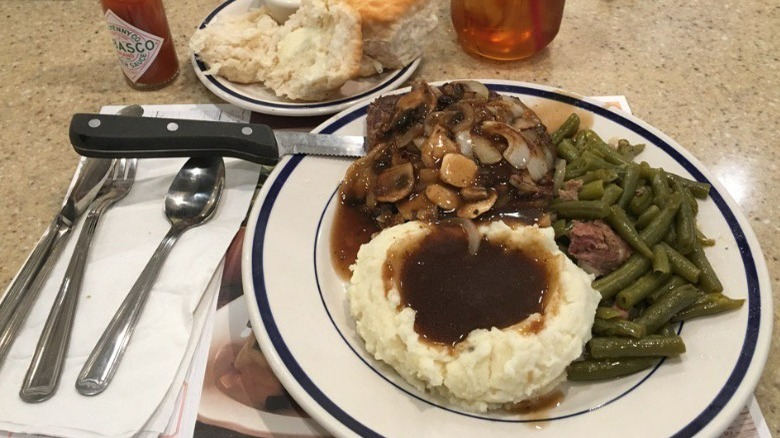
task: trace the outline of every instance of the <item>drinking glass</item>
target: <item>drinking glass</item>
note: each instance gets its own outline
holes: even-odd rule
[[[451,18],[461,46],[468,51],[489,58],[499,60],[514,60],[526,58],[536,53],[548,45],[558,33],[563,13],[565,0],[451,0]]]

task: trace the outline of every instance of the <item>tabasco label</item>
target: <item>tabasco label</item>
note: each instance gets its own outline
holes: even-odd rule
[[[157,56],[163,43],[164,39],[133,26],[120,18],[109,8],[105,13],[109,31],[112,37],[122,69],[126,75],[131,81],[136,82],[152,64]]]

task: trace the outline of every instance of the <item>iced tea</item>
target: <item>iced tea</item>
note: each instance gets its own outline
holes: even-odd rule
[[[558,32],[562,18],[565,0],[451,0],[451,18],[460,43],[466,50],[489,58],[501,60],[514,60],[528,57],[542,49],[552,41]]]

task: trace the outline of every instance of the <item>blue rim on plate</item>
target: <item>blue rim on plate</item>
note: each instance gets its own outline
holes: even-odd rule
[[[223,78],[219,78],[205,73],[209,68],[199,59],[197,55],[193,54],[191,60],[196,75],[207,88],[221,98],[237,106],[254,111],[267,114],[294,116],[309,116],[336,113],[360,101],[394,89],[398,87],[413,74],[420,64],[420,57],[402,68],[390,71],[378,82],[370,88],[356,94],[337,99],[320,102],[310,102],[261,99],[234,89],[229,86],[230,82]],[[227,0],[212,11],[197,28],[203,29],[232,3],[250,3],[245,0]]]
[[[292,156],[275,170],[276,175],[256,211],[251,247],[250,257],[252,261],[251,280],[262,326],[281,361],[300,387],[329,415],[354,433],[363,436],[382,436],[338,406],[312,381],[299,364],[282,337],[269,305],[263,271],[263,252],[266,230],[270,215],[282,187],[296,168],[305,158],[301,156]],[[739,357],[722,388],[700,413],[672,436],[691,436],[701,431],[718,416],[744,383],[748,369],[753,363],[759,337],[762,310],[760,283],[753,252],[756,249],[760,258],[762,253],[756,245],[753,249],[737,218],[718,189],[713,185],[709,195],[727,223],[736,242],[745,271],[747,286],[747,320]],[[698,181],[710,182],[700,170],[676,148],[650,130],[621,114],[577,97],[550,89],[504,83],[492,83],[485,81],[489,89],[501,93],[513,93],[543,98],[564,103],[590,111],[640,135],[674,159]],[[367,107],[363,105],[341,114],[320,127],[321,133],[333,133],[351,122],[365,115]],[[542,421],[553,421],[580,415],[597,410],[621,398],[641,385],[660,367],[660,363],[638,383],[609,401],[574,414],[546,419]],[[450,410],[459,414],[490,421],[498,420]],[[403,391],[425,402],[443,409],[448,409],[421,398],[398,387]],[[527,420],[499,420],[511,422],[523,422]],[[764,350],[759,360],[766,361]],[[757,381],[757,377],[755,382],[750,382],[750,391]],[[381,373],[360,358],[377,373]],[[349,344],[339,330],[339,335]]]

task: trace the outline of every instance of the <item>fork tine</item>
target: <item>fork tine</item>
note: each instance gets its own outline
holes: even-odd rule
[[[126,160],[127,159],[118,159],[114,170],[113,179],[114,180],[116,180],[122,178],[125,172]]]
[[[112,181],[116,179],[117,171],[118,165],[119,167],[119,161],[121,160],[114,159],[111,164],[109,168],[108,175],[105,180],[104,184],[105,186],[107,182],[109,185]]]
[[[125,174],[125,178],[132,181],[135,178],[135,174],[138,160],[135,158],[131,159],[129,159],[128,162],[127,169]]]

